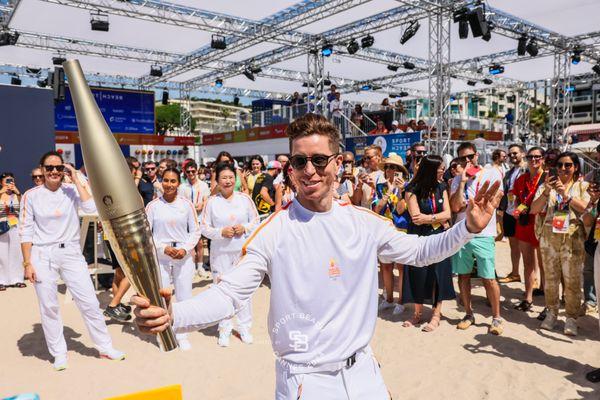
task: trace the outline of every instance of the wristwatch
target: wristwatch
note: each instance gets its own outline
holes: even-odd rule
[[[23,261],[22,265],[23,267],[24,268],[31,265],[31,262],[29,261]]]

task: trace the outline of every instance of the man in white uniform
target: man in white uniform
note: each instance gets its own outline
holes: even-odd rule
[[[342,161],[336,129],[322,116],[309,114],[294,121],[288,128],[292,153],[292,177],[297,189],[296,199],[262,223],[243,246],[241,258],[235,269],[222,277],[222,281],[189,300],[171,305],[170,311],[152,306],[143,298],[135,296],[137,324],[143,332],[158,333],[171,324],[176,331],[195,330],[232,316],[259,286],[265,274],[269,274],[272,289],[269,317],[269,331],[276,356],[276,399],[388,399],[388,393],[369,345],[376,324],[378,291],[376,266],[378,256],[389,262],[425,266],[446,258],[458,250],[475,233],[481,231],[491,218],[499,199],[496,195],[499,185],[484,185],[475,199],[471,199],[466,219],[442,234],[424,237],[403,234],[395,229],[390,221],[362,208],[333,200],[332,188]]]

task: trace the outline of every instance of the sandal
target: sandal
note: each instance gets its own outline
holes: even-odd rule
[[[1,285],[0,283],[0,291],[6,291],[6,287],[5,285]]]
[[[475,320],[473,315],[471,315],[467,314],[457,325],[457,329],[464,330],[468,329],[470,326],[475,324]]]
[[[404,321],[402,325],[404,327],[411,327],[415,326],[420,325],[421,321],[421,313],[414,313],[411,319],[409,320]]]
[[[524,311],[524,312],[529,311],[530,311],[533,305],[533,303],[526,300],[522,300],[518,305],[514,307],[515,310]]]
[[[437,315],[433,315],[429,323],[422,328],[423,333],[424,332],[432,332],[439,327],[441,319],[441,315],[439,314]]]
[[[543,321],[545,320],[548,310],[548,308],[544,308],[542,312],[540,312],[540,313],[537,317],[538,320]]]
[[[593,383],[597,383],[600,382],[600,368],[589,372],[586,375],[586,379],[591,382]]]
[[[13,285],[13,286],[17,288],[24,288],[28,285],[24,284],[26,283],[20,282]]]

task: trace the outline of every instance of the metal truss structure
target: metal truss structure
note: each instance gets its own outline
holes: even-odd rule
[[[492,64],[504,65],[532,59],[529,55],[519,56],[515,49],[462,60],[450,61],[450,35],[452,14],[459,9],[479,7],[482,2],[477,0],[398,0],[397,7],[315,34],[299,31],[302,27],[368,3],[371,0],[303,0],[260,21],[218,13],[160,0],[40,0],[50,3],[103,13],[199,30],[224,36],[227,47],[223,50],[212,49],[209,44],[186,54],[181,54],[20,30],[16,46],[48,50],[61,54],[79,54],[162,66],[162,77],[146,75],[135,77],[88,74],[92,84],[177,91],[181,93],[184,105],[194,92],[255,97],[287,98],[291,94],[239,89],[227,87],[227,79],[240,75],[248,66],[254,67],[259,77],[306,83],[315,111],[321,108],[325,82],[323,60],[320,50],[325,43],[332,45],[335,53],[347,58],[400,67],[397,72],[367,80],[358,80],[335,76],[326,77],[343,92],[357,91],[366,86],[383,93],[401,93],[430,99],[430,116],[438,138],[437,149],[442,152],[449,135],[449,103],[451,79],[480,82],[485,78],[492,80],[494,86],[510,87],[523,94],[532,87],[532,83],[487,74],[487,67]],[[525,35],[538,41],[539,57],[555,55],[555,70],[552,82],[552,134],[555,141],[568,124],[570,57],[575,49],[580,50],[582,59],[594,63],[600,62],[600,31],[569,37],[542,27],[493,7],[485,6],[487,22],[493,27],[492,34],[517,39]],[[350,41],[416,20],[429,20],[429,45],[428,60],[370,47],[349,54],[346,47]],[[21,0],[0,0],[0,31],[11,30],[10,23]],[[276,44],[277,48],[237,61],[226,61],[225,58],[262,43]],[[301,56],[306,57],[306,71],[287,70],[274,65]],[[430,89],[427,93],[402,86],[409,83],[428,79]],[[517,121],[519,133],[526,129],[528,112],[521,112],[520,106]],[[0,73],[27,74],[24,68],[0,65]],[[197,69],[210,71],[188,79],[177,79],[182,74]],[[222,79],[226,86],[218,89],[213,85],[216,79]],[[409,70],[401,67],[406,61],[415,67]]]
[[[564,52],[554,55],[554,76],[552,80],[551,95],[551,145],[566,146],[565,135],[566,129],[569,125],[570,112],[571,108],[571,97],[570,68],[571,64],[568,53]]]

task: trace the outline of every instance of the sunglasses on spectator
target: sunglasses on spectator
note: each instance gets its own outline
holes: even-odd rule
[[[144,169],[147,171],[152,171],[156,170],[156,167],[145,167]]]
[[[427,151],[425,150],[419,150],[414,152],[418,155],[424,156],[427,155]]]
[[[365,156],[362,158],[366,161],[369,161],[377,156]]]
[[[328,155],[316,154],[310,157],[302,155],[295,155],[290,158],[290,163],[293,168],[299,170],[304,169],[310,160],[315,168],[325,168],[330,162],[333,159],[338,155],[336,154]]]
[[[563,163],[559,162],[555,165],[557,165],[557,168],[561,169],[562,168],[569,169],[573,167],[574,165],[574,163],[570,162]]]
[[[391,169],[396,171],[400,171],[400,168],[399,167],[395,165],[391,165],[387,164],[388,165],[384,165],[384,170]]]
[[[43,166],[46,172],[51,172],[54,170],[58,171],[59,172],[63,172],[65,167],[63,166],[65,165],[45,165]]]
[[[477,153],[473,153],[473,154],[466,155],[464,156],[458,157],[459,162],[463,163],[468,161],[472,161],[474,158],[476,154]]]
[[[43,175],[32,175],[32,179],[34,180],[39,179],[43,179]]]
[[[186,174],[192,174],[198,172],[194,169],[190,169],[186,171]]]
[[[527,155],[526,158],[528,160],[539,160],[543,158],[543,156],[541,155]]]
[[[519,152],[510,152],[509,155],[514,156],[520,155],[519,154]]]

